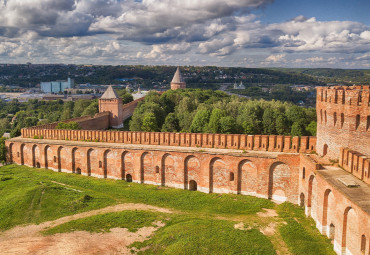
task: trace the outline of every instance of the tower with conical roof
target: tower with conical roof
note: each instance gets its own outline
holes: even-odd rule
[[[118,97],[112,86],[109,86],[105,92],[99,100],[99,112],[110,112],[109,125],[110,126],[114,128],[122,128],[123,126],[123,104],[122,99]]]
[[[178,66],[175,74],[172,80],[171,85],[171,89],[173,90],[180,89],[184,89],[186,88],[186,84],[183,78],[179,67]]]

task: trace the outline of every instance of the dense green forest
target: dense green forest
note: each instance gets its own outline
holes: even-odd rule
[[[61,100],[53,101],[48,101],[30,100],[27,102],[22,103],[15,100],[8,102],[4,102],[0,101],[0,137],[2,137],[4,132],[10,132],[12,138],[13,137],[20,135],[21,128],[45,124],[67,119],[79,117],[88,115],[93,116],[98,112],[98,100],[82,100],[70,101],[65,102]],[[117,94],[123,99],[123,103],[131,102],[133,99],[132,95],[125,90],[118,90]]]
[[[350,85],[355,84],[370,84],[370,70],[356,69],[343,69],[321,68],[271,68],[271,70],[280,71],[284,72],[288,74],[292,74],[301,75],[301,74],[309,76],[319,81],[327,83],[338,83]]]
[[[167,91],[161,95],[155,92],[152,92],[146,96],[145,100],[139,104],[134,113],[130,122],[130,130],[135,131],[191,132],[200,133],[227,133],[264,134],[274,134],[300,136],[305,135],[316,135],[316,112],[314,108],[303,108],[287,102],[258,100],[248,100],[234,96],[230,96],[221,91],[204,90],[196,89],[187,89],[183,90]]]

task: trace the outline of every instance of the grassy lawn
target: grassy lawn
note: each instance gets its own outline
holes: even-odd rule
[[[49,235],[57,233],[63,233],[77,231],[85,231],[98,233],[101,232],[109,232],[110,229],[115,228],[127,228],[131,232],[136,232],[140,228],[147,226],[151,226],[155,220],[163,220],[164,216],[161,214],[148,211],[125,211],[114,213],[109,213],[92,216],[68,222],[47,230],[42,233]]]
[[[287,224],[286,225],[282,225],[278,228],[283,239],[288,246],[290,251],[294,254],[313,254],[311,255],[320,254],[336,254],[333,250],[332,244],[331,244],[329,239],[320,234],[316,228],[313,219],[306,217],[303,210],[298,207],[288,203],[285,203],[277,206],[277,211],[281,218],[284,219]]]
[[[135,243],[131,246],[138,248],[149,247],[149,249],[144,250],[141,254],[201,254],[265,254],[276,254],[275,250],[270,240],[257,229],[244,230],[234,229],[234,222],[224,220],[204,219],[197,219],[179,216],[166,223],[166,226],[157,231],[153,238],[142,243]]]
[[[151,226],[156,219],[165,222],[165,226],[156,231],[152,238],[142,243],[136,243],[132,246],[137,248],[150,247],[142,252],[148,254],[197,254],[276,254],[282,245],[293,254],[334,254],[330,242],[315,229],[313,221],[304,216],[303,209],[288,203],[276,205],[269,200],[246,196],[227,194],[208,194],[177,189],[159,187],[152,185],[137,184],[120,181],[81,176],[72,174],[58,173],[48,170],[31,168],[23,166],[9,165],[0,168],[0,230],[5,230],[21,224],[39,223],[82,212],[122,203],[142,203],[172,209],[175,213],[169,215],[157,212],[141,211],[126,211],[97,215],[68,222],[47,230],[44,234],[50,234],[84,230],[92,232],[104,232],[115,227],[123,227],[133,231],[144,226]],[[259,217],[255,214],[264,208],[276,209],[280,217],[270,218]],[[265,236],[259,230],[272,222],[276,224],[276,233],[272,236]],[[234,224],[243,222],[246,230],[235,229]]]

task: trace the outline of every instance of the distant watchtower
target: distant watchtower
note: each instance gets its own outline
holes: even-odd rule
[[[110,112],[110,114],[109,125],[114,128],[122,128],[123,126],[123,106],[122,99],[118,97],[112,86],[109,86],[105,92],[99,100],[99,112]]]
[[[180,89],[184,89],[186,88],[186,84],[183,78],[179,68],[178,66],[175,74],[172,80],[171,85],[171,89],[173,90]]]

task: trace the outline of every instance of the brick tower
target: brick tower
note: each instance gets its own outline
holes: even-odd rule
[[[105,92],[99,100],[99,112],[110,112],[110,114],[109,125],[114,128],[122,128],[123,126],[123,106],[122,99],[118,97],[112,86],[109,86]]]
[[[370,157],[370,90],[369,86],[350,86],[348,87],[336,86],[334,87],[317,87],[316,111],[317,113],[317,151],[319,155],[323,156],[327,155],[331,158],[339,158],[340,148],[349,148]]]
[[[186,88],[186,84],[183,78],[179,67],[178,66],[175,74],[172,80],[171,85],[171,89],[173,90],[180,89],[184,89]]]

